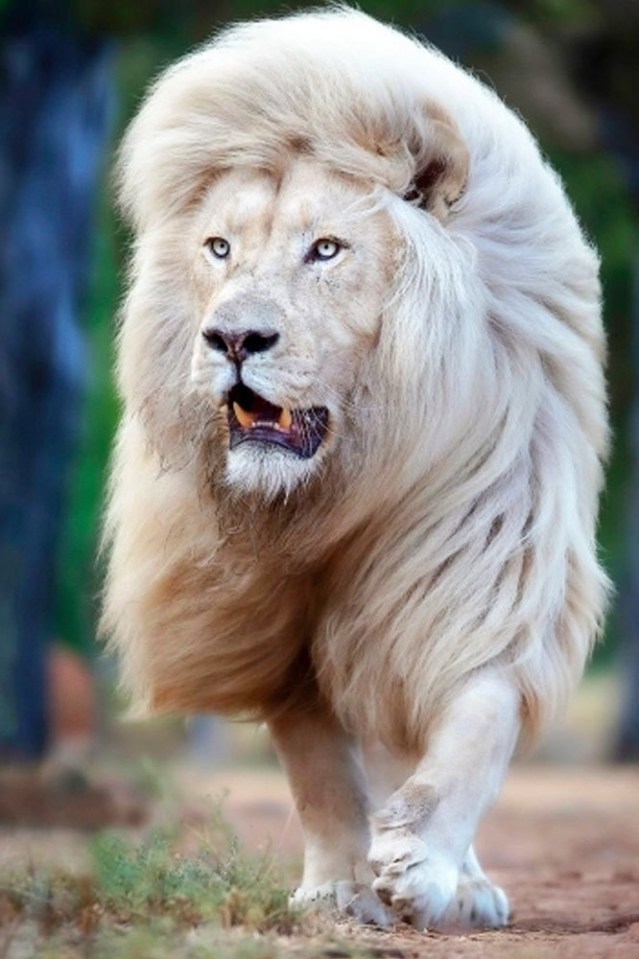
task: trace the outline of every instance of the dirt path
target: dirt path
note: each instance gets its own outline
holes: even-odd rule
[[[370,956],[380,959],[488,959],[545,959],[552,956],[567,959],[639,959],[639,768],[584,767],[518,766],[511,773],[500,800],[483,825],[477,846],[487,872],[508,891],[513,911],[513,922],[507,930],[466,935],[419,934],[403,927],[387,932],[339,926],[339,939],[367,945]],[[266,847],[290,870],[292,883],[300,875],[302,836],[284,778],[273,766],[260,769],[230,769],[207,775],[180,769],[176,776],[183,798],[177,805],[186,836],[197,838],[197,822],[204,823],[211,808],[209,797],[217,799],[226,794],[223,812],[250,851]],[[74,830],[5,829],[0,830],[0,861],[5,869],[31,863],[46,866],[60,864],[79,871],[88,869],[86,837]],[[277,956],[346,958],[351,952],[294,937],[282,941]],[[30,958],[33,950],[15,953]]]
[[[355,932],[357,939],[365,939],[379,955],[411,957],[519,957],[523,959],[612,957],[639,959],[639,769],[542,767],[533,765],[513,769],[498,804],[487,817],[479,837],[478,850],[486,870],[508,891],[514,914],[510,929],[469,935],[424,935],[402,930],[391,933]],[[258,848],[268,841],[278,857],[300,856],[301,835],[285,782],[279,774],[270,770],[261,772],[232,771],[192,783],[195,793],[217,795],[229,790],[224,809],[248,847]]]

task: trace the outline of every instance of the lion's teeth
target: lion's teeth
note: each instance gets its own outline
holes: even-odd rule
[[[290,430],[292,423],[292,415],[291,410],[283,408],[278,420],[278,424],[281,429],[286,431]]]
[[[246,429],[250,428],[253,424],[254,417],[242,408],[237,402],[233,402],[233,410],[236,417],[241,426]]]

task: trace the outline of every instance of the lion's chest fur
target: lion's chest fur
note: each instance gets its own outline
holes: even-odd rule
[[[360,554],[350,542],[348,549],[342,542],[321,557],[312,557],[310,540],[305,551],[298,538],[295,552],[286,548],[286,536],[254,518],[222,539],[212,559],[192,559],[172,568],[157,584],[148,601],[148,614],[157,621],[155,651],[148,668],[153,672],[152,708],[175,711],[211,711],[262,716],[323,697],[350,726],[365,732],[369,722],[364,714],[372,698],[381,705],[389,690],[397,706],[401,679],[383,650],[385,637],[374,631],[367,635],[362,585],[352,564]],[[361,665],[371,662],[371,644],[384,668],[370,674]],[[375,548],[369,541],[361,546],[368,551]]]

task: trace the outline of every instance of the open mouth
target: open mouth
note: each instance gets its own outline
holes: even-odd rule
[[[240,382],[231,389],[227,401],[231,451],[247,441],[280,446],[303,459],[311,458],[316,452],[327,434],[329,413],[325,406],[291,410],[273,405]]]

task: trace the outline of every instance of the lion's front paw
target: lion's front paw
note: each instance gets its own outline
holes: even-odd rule
[[[459,871],[454,862],[442,854],[430,851],[426,844],[410,831],[397,828],[382,831],[374,838],[370,852],[369,861],[377,877],[373,884],[373,888],[383,903],[392,908],[395,915],[410,922],[418,928],[422,929],[434,924],[445,914],[454,897],[458,885]]]
[[[392,924],[393,918],[391,913],[369,887],[361,883],[347,880],[340,880],[313,887],[299,887],[291,897],[291,904],[314,909],[329,914],[347,916],[362,924],[370,924],[385,926]]]
[[[436,923],[438,927],[454,926],[495,927],[506,925],[508,921],[510,912],[508,899],[503,890],[485,878],[469,878],[460,881],[454,898],[441,919]]]

